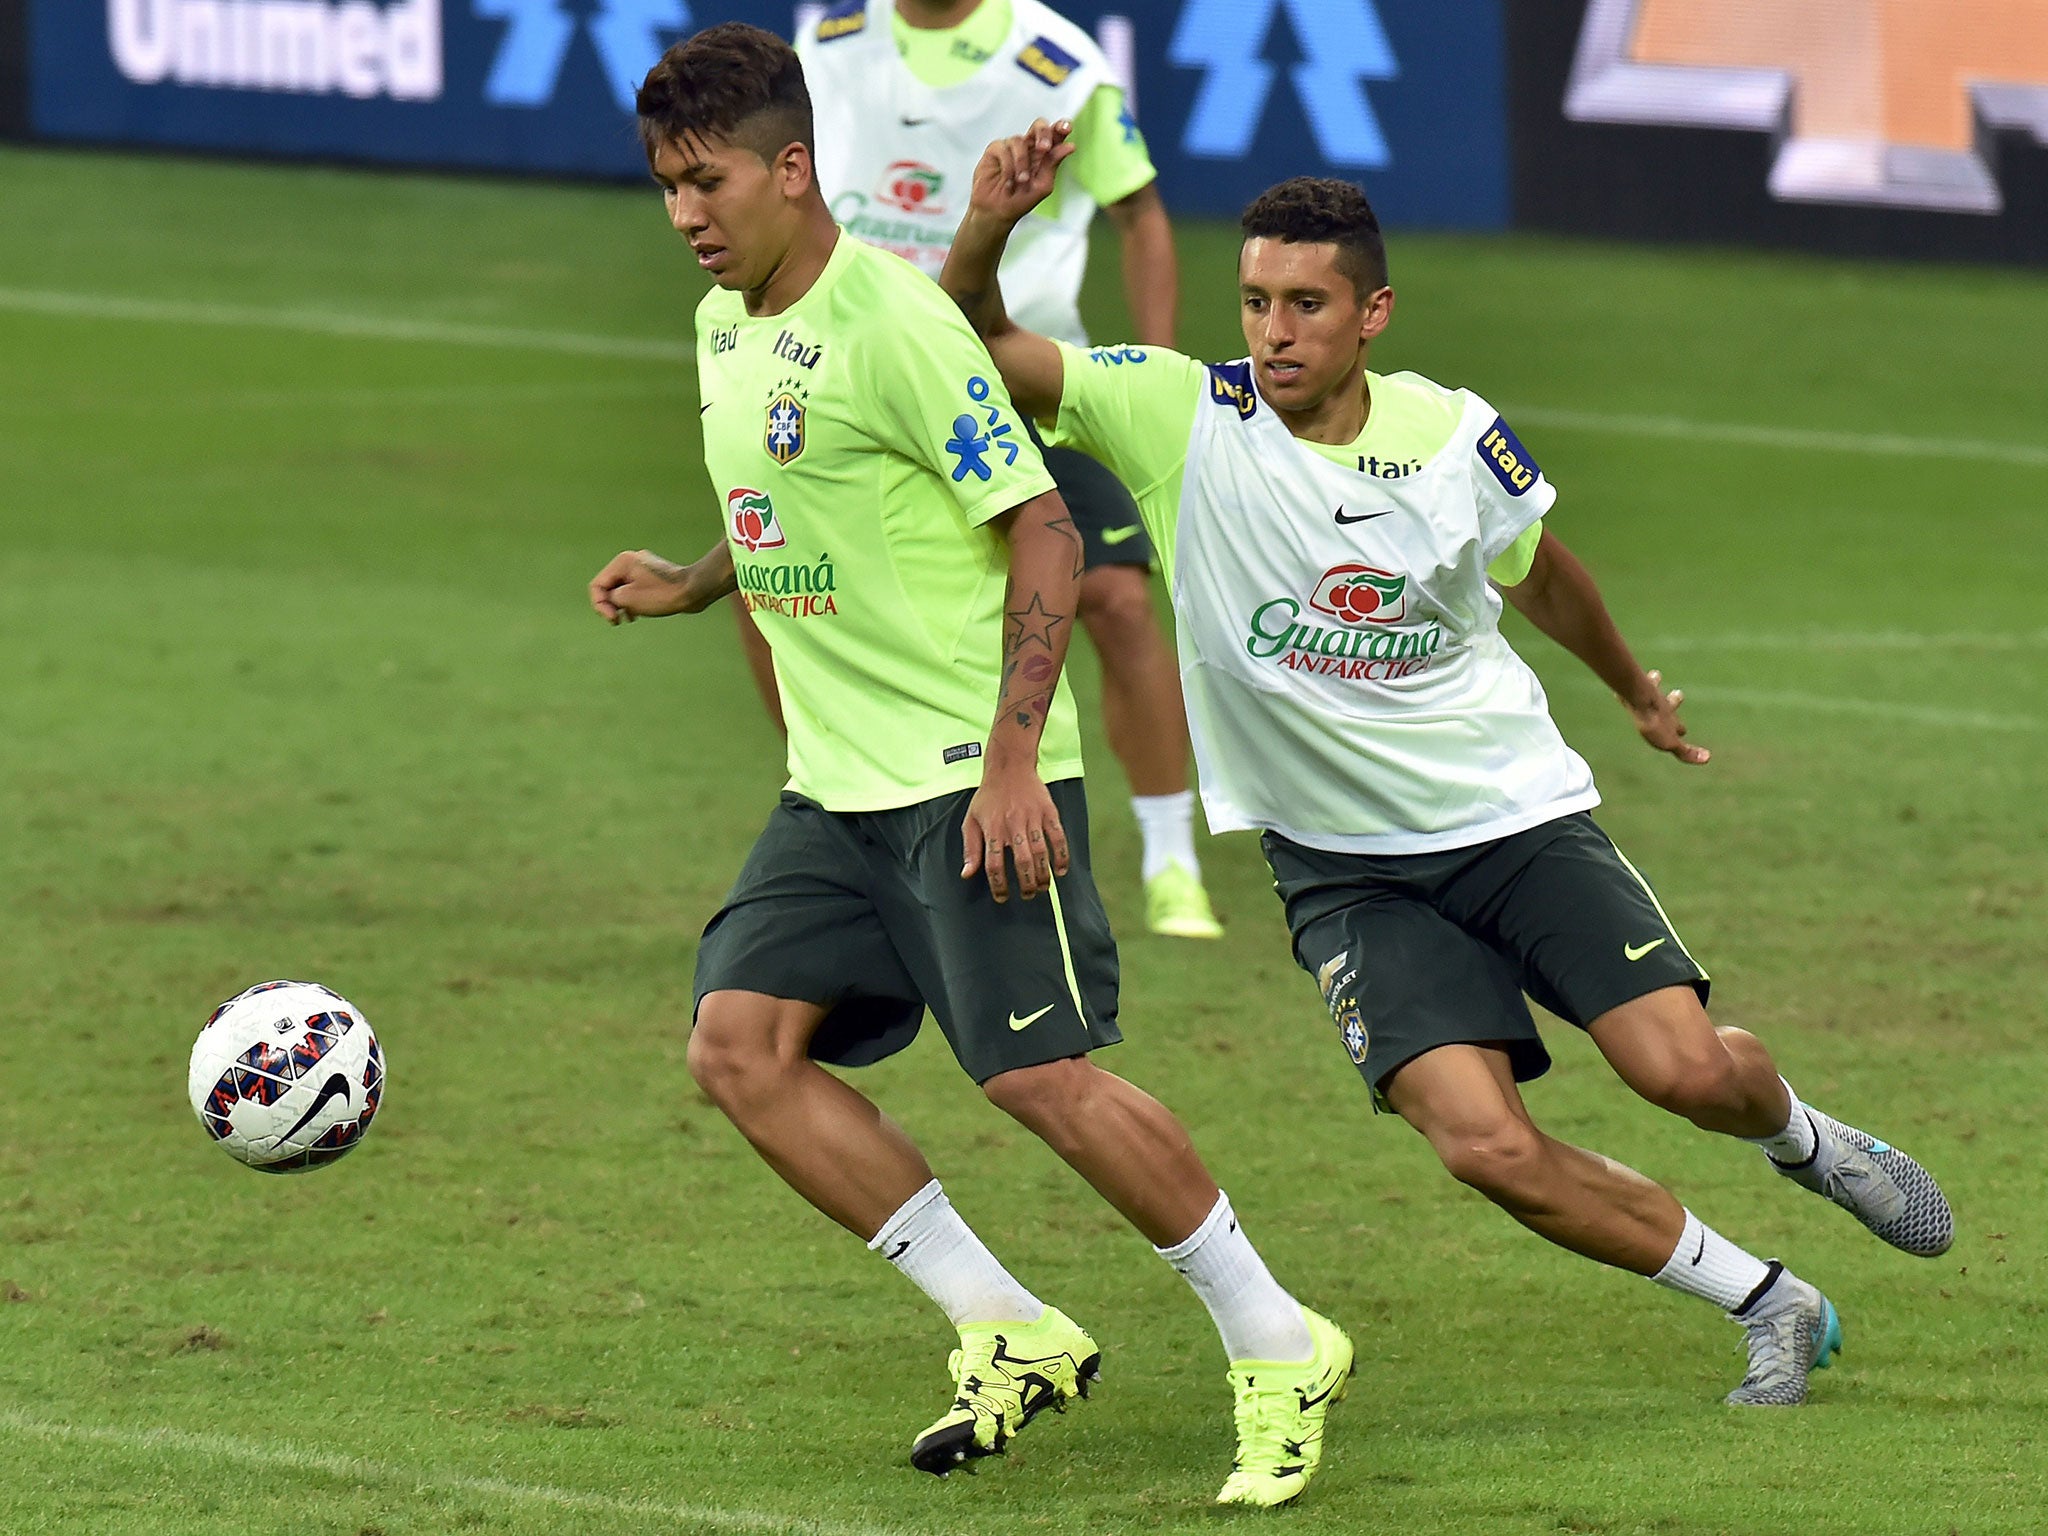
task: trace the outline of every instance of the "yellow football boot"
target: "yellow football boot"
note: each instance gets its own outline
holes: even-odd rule
[[[1220,939],[1223,935],[1223,928],[1214,913],[1202,883],[1192,871],[1177,861],[1168,864],[1144,883],[1147,927],[1153,934],[1194,939]]]
[[[1069,1400],[1087,1395],[1089,1385],[1099,1378],[1100,1353],[1090,1335],[1056,1309],[1049,1307],[1035,1323],[1010,1322],[970,1325],[961,1329],[961,1347],[950,1354],[948,1365],[956,1386],[956,1397],[948,1412],[916,1438],[910,1455],[913,1467],[942,1476],[972,1459],[1002,1453],[1009,1439],[1046,1407],[1063,1412]]]
[[[1299,1497],[1318,1468],[1322,1456],[1325,1419],[1331,1406],[1343,1397],[1354,1368],[1354,1348],[1346,1333],[1313,1311],[1302,1308],[1315,1348],[1308,1362],[1279,1363],[1244,1360],[1232,1362],[1229,1375],[1235,1399],[1234,1416],[1239,1448],[1232,1472],[1216,1498],[1218,1503],[1268,1507],[1283,1505]]]

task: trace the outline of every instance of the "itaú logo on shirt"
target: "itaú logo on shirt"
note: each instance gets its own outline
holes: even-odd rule
[[[1309,603],[1313,608],[1349,624],[1391,624],[1405,617],[1406,576],[1358,563],[1346,563],[1327,570],[1317,584]]]
[[[928,215],[943,214],[946,210],[940,195],[943,185],[943,175],[937,168],[916,160],[900,160],[891,164],[883,174],[877,195],[880,201],[901,211]]]

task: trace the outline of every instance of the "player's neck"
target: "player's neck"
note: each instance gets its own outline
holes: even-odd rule
[[[1370,408],[1370,397],[1365,380],[1366,360],[1362,353],[1353,370],[1320,403],[1299,411],[1289,411],[1269,402],[1278,418],[1295,437],[1323,445],[1342,445],[1354,442],[1363,432]]]
[[[763,285],[746,291],[742,297],[748,315],[757,317],[781,314],[807,294],[816,283],[834,253],[841,232],[821,200],[805,214],[802,228],[779,264]]]
[[[983,0],[895,0],[896,11],[908,26],[923,30],[939,30],[955,27],[966,21],[979,7]]]

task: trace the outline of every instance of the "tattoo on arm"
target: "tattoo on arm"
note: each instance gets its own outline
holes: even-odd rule
[[[1009,714],[1020,728],[1028,728],[1044,719],[1052,701],[1052,684],[1058,669],[1055,644],[1056,631],[1071,617],[1046,609],[1041,593],[1033,591],[1025,608],[1007,610],[999,712]]]
[[[1085,544],[1081,535],[1069,516],[1047,522],[1047,528],[1058,532],[1074,544],[1075,558],[1073,573],[1077,581],[1084,575],[1086,567],[1086,555]]]

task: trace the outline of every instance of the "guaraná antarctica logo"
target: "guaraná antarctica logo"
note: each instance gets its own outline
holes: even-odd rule
[[[903,212],[939,215],[947,210],[939,195],[943,186],[943,175],[938,169],[920,161],[900,160],[891,164],[884,172],[878,195],[880,201]]]
[[[783,547],[786,541],[768,493],[742,486],[728,493],[727,502],[731,539],[751,554],[765,548]]]
[[[1316,582],[1307,605],[1292,597],[1270,599],[1253,609],[1245,644],[1248,655],[1299,672],[1360,682],[1389,682],[1425,672],[1443,646],[1443,628],[1433,620],[1419,628],[1395,627],[1408,616],[1408,577],[1353,562],[1328,568]],[[1336,623],[1328,626],[1304,620],[1305,613],[1326,615]]]

